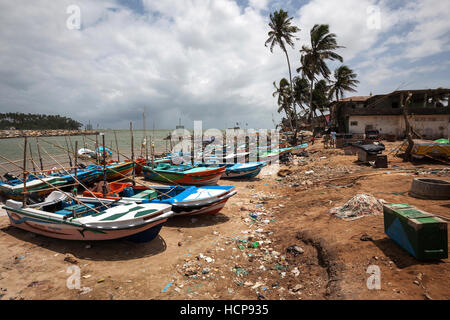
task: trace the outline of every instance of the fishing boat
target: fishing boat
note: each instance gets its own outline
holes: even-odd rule
[[[78,153],[78,157],[82,159],[96,159],[97,157],[97,155],[95,151],[85,148],[81,148],[76,152]]]
[[[110,202],[119,200],[124,202],[147,203],[163,203],[172,205],[172,210],[175,215],[188,215],[211,214],[217,213],[222,209],[229,198],[236,194],[235,187],[231,186],[205,186],[199,187],[191,186],[187,187],[179,186],[148,186],[136,185],[134,186],[130,183],[113,183],[108,184],[107,192],[104,196],[101,192],[84,191],[83,196],[79,198],[83,201],[89,201],[88,198],[96,197],[103,202],[106,201]]]
[[[260,162],[261,161],[272,162],[277,160],[279,157],[281,155],[288,152],[298,151],[304,149],[308,147],[308,143],[303,143],[305,144],[298,145],[293,147],[281,148],[276,149],[269,152],[270,151],[259,153]]]
[[[78,181],[85,185],[88,185],[98,180],[101,176],[101,172],[96,165],[90,165],[86,168],[82,169],[77,169],[76,176],[76,181],[75,180],[75,169],[60,171],[56,173],[52,173],[48,176],[53,176],[62,178],[66,180],[68,184],[72,184]]]
[[[90,241],[97,240],[127,239],[140,242],[150,241],[156,237],[164,223],[173,215],[170,205],[161,203],[110,203],[106,205],[94,198],[88,203],[80,202],[75,204],[64,192],[54,191],[42,202],[25,207],[19,201],[8,200],[3,207],[6,211],[12,226],[41,235],[58,239],[73,240],[86,240]]]
[[[164,182],[167,183],[175,183],[185,185],[214,185],[225,172],[225,167],[216,167],[212,168],[196,167],[189,165],[172,165],[168,163],[157,163],[157,166],[153,168],[149,166],[143,166],[143,172],[145,179]]]
[[[25,184],[26,189],[29,197],[40,197],[48,195],[52,191],[51,186],[62,186],[67,184],[67,180],[62,177],[49,177],[39,176],[39,179],[31,175],[27,180]],[[23,199],[24,185],[23,180],[18,179],[0,183],[0,193],[4,195],[7,198],[12,199],[19,200]]]
[[[100,146],[96,150],[97,154],[97,158],[102,159],[104,156],[107,159],[111,157],[112,156],[112,152],[109,148]]]
[[[134,163],[130,161],[126,161],[118,162],[114,160],[112,160],[105,166],[106,170],[106,179],[109,180],[120,179],[128,175],[132,172]],[[96,167],[102,172],[104,167],[100,165]],[[101,178],[103,175],[103,173],[101,173]]]
[[[256,177],[267,163],[265,162],[250,162],[246,163],[235,163],[237,164],[229,163],[195,163],[199,167],[208,167],[210,168],[220,166],[225,166],[226,168],[225,174],[221,177],[224,179],[250,179]]]

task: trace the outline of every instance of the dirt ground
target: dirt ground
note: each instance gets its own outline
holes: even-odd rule
[[[345,221],[328,214],[331,208],[342,205],[358,193],[367,193],[391,203],[408,203],[428,212],[450,218],[450,200],[420,200],[408,195],[413,177],[430,177],[450,180],[449,166],[439,162],[404,163],[392,153],[388,155],[389,169],[377,169],[356,162],[357,155],[344,155],[343,149],[324,149],[320,139],[307,149],[309,157],[296,157],[287,165],[280,166],[280,178],[277,166],[267,166],[258,178],[246,181],[220,180],[219,185],[235,185],[238,192],[218,215],[210,216],[180,217],[170,219],[155,240],[145,244],[123,241],[85,242],[56,240],[33,234],[10,226],[7,216],[0,216],[0,299],[224,299],[272,299],[276,300],[315,299],[450,299],[450,259],[433,262],[421,262],[416,260],[393,242],[384,233],[383,216],[368,216],[352,221]],[[381,289],[369,290],[366,284],[371,274],[367,273],[368,266],[380,267]],[[72,265],[78,266],[81,273],[79,289],[69,289],[73,273]],[[386,155],[399,143],[386,143]]]

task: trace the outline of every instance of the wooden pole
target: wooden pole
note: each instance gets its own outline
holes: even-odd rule
[[[98,155],[97,151],[98,147],[98,135],[96,135],[95,146],[96,163],[97,165],[99,164],[98,159]]]
[[[135,184],[135,171],[134,148],[134,141],[133,132],[132,123],[130,120],[130,125],[131,143],[131,160],[133,164],[132,173],[132,179],[133,187]]]
[[[120,162],[120,156],[118,143],[116,131],[114,131],[115,140],[117,153],[117,161]]]
[[[36,169],[35,163],[33,157],[32,152],[31,143],[29,144],[30,158],[32,163],[33,171],[37,170]]]
[[[24,137],[24,152],[23,171],[23,183],[24,187],[23,190],[24,190],[23,197],[23,208],[25,208],[27,203],[27,192],[26,183],[28,174],[26,170],[27,161],[26,157],[27,141],[27,137]]]
[[[259,132],[256,132],[256,146],[257,158],[257,162],[261,161],[260,160],[260,152],[259,148],[260,144],[260,139]]]
[[[76,151],[74,153],[75,171],[74,170],[75,181],[75,185],[73,191],[74,196],[78,195],[77,194],[78,185],[77,184],[78,179],[77,174],[77,167],[78,163],[77,161],[78,159],[77,154],[78,146],[78,142],[76,139],[75,143],[75,147]]]
[[[70,154],[70,150],[68,142],[66,137],[65,136],[65,140],[67,148],[67,155],[68,153],[70,167],[72,167],[72,162]]]
[[[102,133],[103,156],[103,183],[104,181],[102,188],[103,197],[105,197],[107,192],[106,185],[107,181],[106,166],[106,159],[105,142],[105,135],[106,134]]]
[[[38,151],[38,155],[40,163],[40,169],[43,170],[44,170],[43,167],[43,163],[40,151],[40,147],[39,142],[37,136],[36,138],[37,149]]]
[[[246,154],[245,157],[245,161],[247,164],[250,160],[249,159],[250,157],[249,152],[250,148],[249,145],[250,141],[250,137],[248,136],[248,132],[245,138],[245,150]]]
[[[237,134],[237,130],[233,130],[235,131],[234,142],[234,163],[236,164],[238,161],[238,157],[237,152],[238,154],[237,141],[238,139]]]

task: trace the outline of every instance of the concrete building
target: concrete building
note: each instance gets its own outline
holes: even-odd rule
[[[359,134],[364,133],[368,130],[378,130],[382,136],[392,135],[397,139],[403,139],[405,136],[405,124],[402,105],[410,91],[412,94],[408,108],[409,121],[415,133],[424,139],[429,139],[450,138],[450,110],[448,103],[449,89],[434,89],[432,90],[409,90],[395,91],[389,94],[383,95],[345,98],[338,102],[334,102],[330,107],[333,125],[337,127],[339,133],[355,133]]]

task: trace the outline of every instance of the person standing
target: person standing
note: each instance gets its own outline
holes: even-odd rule
[[[331,131],[331,143],[333,148],[337,147],[336,146],[336,133],[333,129],[333,131]]]

